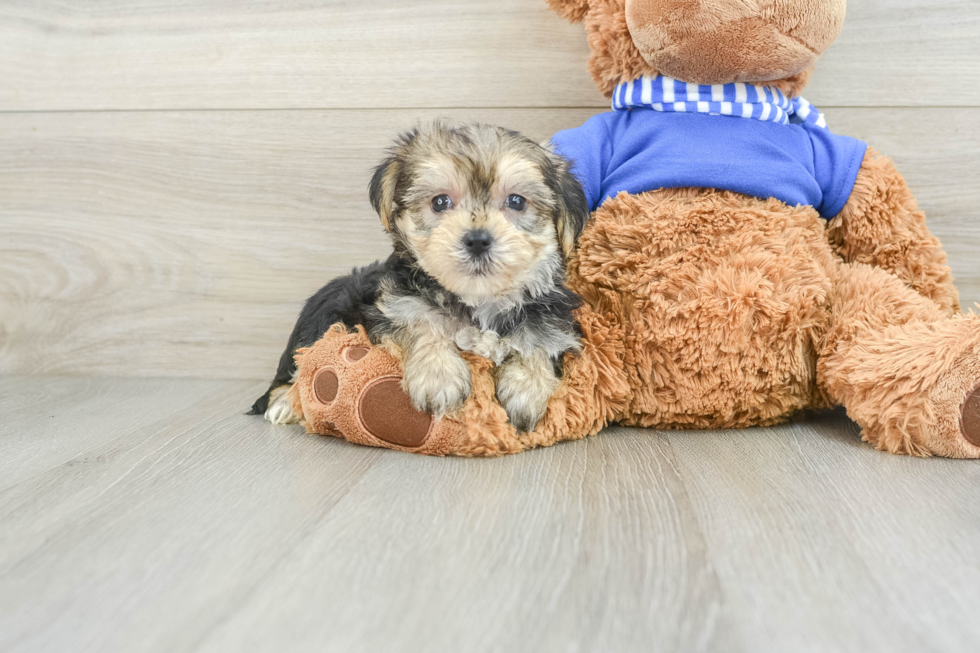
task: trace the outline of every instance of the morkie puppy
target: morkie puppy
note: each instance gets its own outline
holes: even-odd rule
[[[297,422],[286,395],[295,375],[294,351],[315,343],[333,323],[364,326],[373,343],[394,342],[403,352],[404,375],[402,384],[416,408],[440,416],[458,411],[471,392],[470,371],[459,350],[474,352],[495,362],[496,395],[513,425],[522,432],[537,426],[559,381],[563,354],[579,347],[579,330],[572,314],[580,300],[565,287],[565,263],[589,216],[585,195],[563,158],[513,131],[480,124],[451,127],[436,123],[416,128],[398,138],[370,181],[370,199],[395,247],[391,257],[330,282],[307,301],[280,362],[279,370],[268,392],[251,409],[274,423]]]

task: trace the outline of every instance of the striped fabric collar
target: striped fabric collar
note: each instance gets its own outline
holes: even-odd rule
[[[648,108],[663,112],[687,112],[738,117],[782,124],[796,124],[809,123],[822,128],[828,127],[824,115],[803,98],[788,99],[778,88],[737,83],[721,85],[701,85],[682,82],[666,76],[644,76],[636,80],[620,83],[613,92],[612,109],[622,111],[637,108]]]

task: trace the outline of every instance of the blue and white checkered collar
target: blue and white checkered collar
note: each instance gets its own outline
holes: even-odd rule
[[[644,76],[636,80],[620,83],[613,92],[612,109],[622,111],[637,108],[648,108],[663,112],[685,112],[738,117],[783,124],[796,124],[809,123],[822,128],[828,127],[824,115],[803,98],[789,99],[778,88],[737,83],[721,85],[701,85],[682,82],[666,76]]]

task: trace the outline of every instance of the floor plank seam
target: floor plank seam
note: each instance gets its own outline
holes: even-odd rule
[[[225,610],[203,634],[191,650],[200,651],[206,645],[208,640],[225,624],[229,622],[251,602],[263,585],[274,579],[274,575],[300,547],[312,538],[337,507],[346,500],[353,490],[361,485],[368,474],[378,463],[384,459],[384,454],[393,452],[386,450],[379,450],[374,453],[374,459],[363,472],[358,480],[339,494],[322,513],[315,520],[311,520],[292,544],[272,561],[265,572],[253,582],[241,598],[237,601],[235,606]],[[327,437],[314,435],[310,437],[320,438]]]

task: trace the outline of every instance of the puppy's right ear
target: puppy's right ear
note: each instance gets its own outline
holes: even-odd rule
[[[369,185],[369,195],[372,206],[378,214],[386,231],[391,232],[392,228],[391,218],[394,210],[395,190],[400,168],[399,160],[393,156],[384,160],[375,170]]]
[[[589,9],[589,0],[546,0],[550,8],[561,16],[574,23],[582,21]]]

